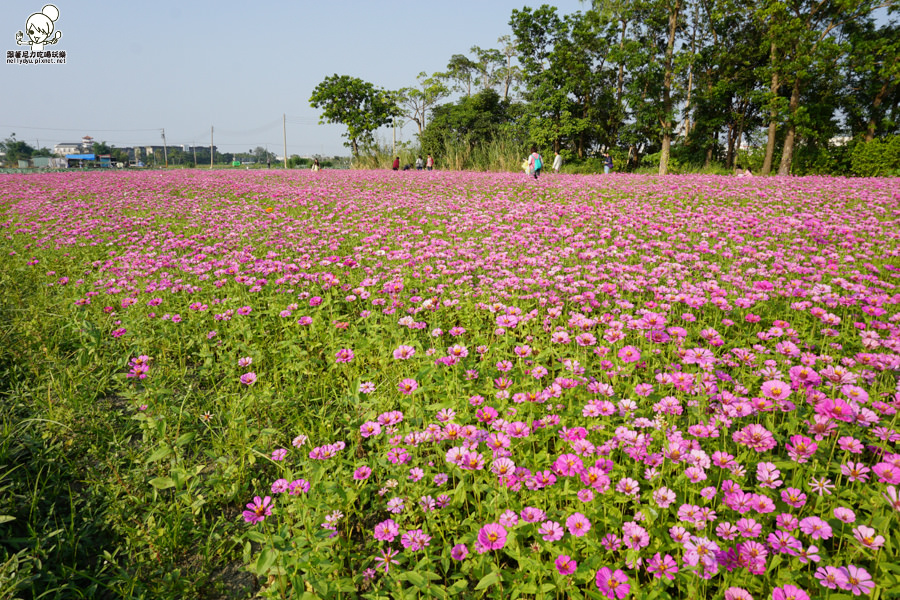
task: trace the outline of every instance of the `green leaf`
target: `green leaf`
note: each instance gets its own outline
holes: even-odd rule
[[[465,590],[468,586],[468,582],[462,579],[457,581],[446,590],[451,594],[457,594]]]
[[[254,566],[254,570],[259,577],[266,574],[275,562],[278,552],[271,548],[265,548],[260,553]]]
[[[501,578],[498,572],[492,572],[483,577],[479,582],[475,588],[476,591],[482,590],[487,588],[499,582]]]
[[[189,443],[195,439],[197,435],[193,431],[180,435],[176,441],[176,446],[180,447],[185,445]]]
[[[406,575],[408,580],[414,585],[419,588],[424,589],[428,584],[424,577],[416,572],[410,571],[406,573]]]
[[[152,479],[149,483],[155,488],[161,490],[167,489],[175,486],[175,481],[170,477],[159,477]]]
[[[266,536],[255,530],[251,530],[246,533],[246,538],[253,542],[258,543],[266,543]]]
[[[0,524],[15,520],[15,517],[10,515],[0,515]]]
[[[146,464],[152,463],[167,457],[172,453],[172,448],[167,445],[162,445],[149,455],[145,463]]]

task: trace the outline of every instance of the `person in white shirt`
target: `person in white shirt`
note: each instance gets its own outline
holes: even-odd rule
[[[554,160],[552,166],[554,172],[559,173],[560,169],[562,165],[562,158],[558,151],[555,152]]]

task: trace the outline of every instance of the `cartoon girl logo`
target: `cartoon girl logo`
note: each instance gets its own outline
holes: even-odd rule
[[[24,35],[22,31],[18,31],[16,35],[17,45],[31,45],[31,51],[42,51],[45,45],[49,45],[56,44],[62,36],[61,32],[57,31],[54,34],[54,23],[59,17],[59,10],[53,5],[49,4],[44,6],[41,12],[32,14],[26,21],[26,28],[28,40],[24,40]]]

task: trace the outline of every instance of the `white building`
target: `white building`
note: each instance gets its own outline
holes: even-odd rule
[[[54,153],[59,156],[65,156],[68,154],[78,154],[82,152],[82,143],[59,143],[54,146]]]

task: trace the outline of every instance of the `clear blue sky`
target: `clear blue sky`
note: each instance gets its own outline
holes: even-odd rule
[[[135,1],[61,0],[54,2],[60,13],[54,27],[63,34],[58,43],[44,49],[67,51],[65,65],[0,65],[4,93],[0,109],[0,140],[15,132],[17,139],[51,148],[55,143],[79,141],[84,134],[117,146],[161,144],[160,129],[165,128],[168,144],[210,144],[210,126],[215,126],[215,142],[220,151],[240,152],[268,144],[270,151],[282,154],[282,113],[287,113],[288,154],[350,154],[343,144],[341,125],[318,125],[319,113],[308,105],[310,93],[325,77],[336,73],[358,77],[390,90],[416,84],[416,74],[443,70],[452,54],[469,54],[470,46],[498,47],[497,38],[511,33],[508,23],[512,10],[546,3],[527,0],[460,0],[421,2],[384,0],[258,1],[164,0]],[[16,44],[16,31],[24,31],[28,16],[41,11],[47,0],[3,0],[0,4],[0,50],[30,50]],[[588,5],[576,0],[552,1],[562,15],[586,9]],[[410,122],[399,134],[406,140],[414,138],[416,129]],[[381,138],[390,141],[390,130],[381,131]]]

